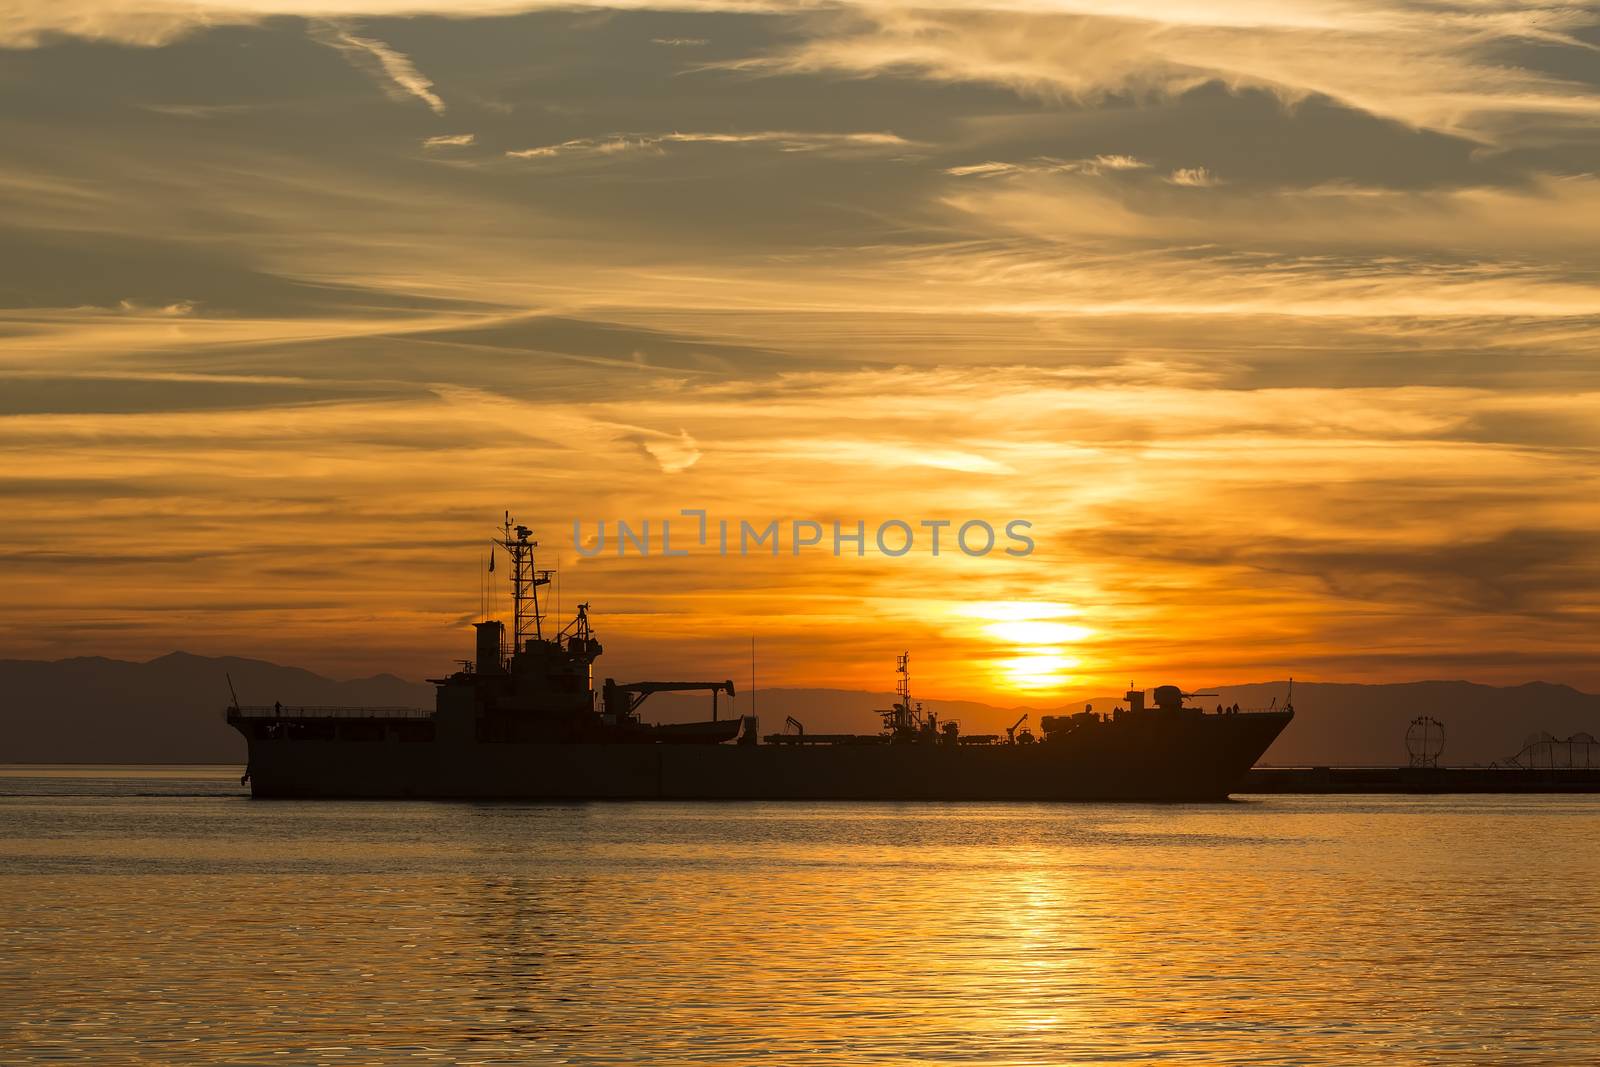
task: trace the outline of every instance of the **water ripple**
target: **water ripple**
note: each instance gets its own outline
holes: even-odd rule
[[[1600,1061],[1600,991],[1593,952],[1600,932],[1600,799],[1583,797],[1277,798],[1195,807],[997,804],[277,804],[241,798],[223,769],[100,776],[0,773],[0,1054],[5,1063],[480,1063],[849,1065],[903,1063],[1575,1064]]]

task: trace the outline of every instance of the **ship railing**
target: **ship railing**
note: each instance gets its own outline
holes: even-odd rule
[[[889,744],[892,738],[879,734],[769,734],[761,738],[762,743],[770,745],[810,746],[827,745],[866,745]]]
[[[242,705],[228,707],[227,712],[229,717],[245,718],[292,719],[315,718],[428,718],[434,714],[433,710],[408,706],[346,706],[276,705]]]

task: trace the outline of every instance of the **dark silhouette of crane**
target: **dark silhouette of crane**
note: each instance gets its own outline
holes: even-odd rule
[[[1015,723],[1005,729],[1009,743],[1014,744],[1018,743],[1017,731],[1028,719],[1028,714],[1024,713]],[[1023,743],[1030,743],[1032,740],[1032,733],[1024,729],[1022,735]]]
[[[634,718],[637,710],[650,695],[657,692],[696,691],[710,691],[713,697],[712,720],[717,721],[718,693],[725,692],[732,698],[736,695],[732,679],[718,682],[676,682],[646,681],[620,684],[611,679],[606,679],[603,690],[603,702],[606,713],[621,718]]]

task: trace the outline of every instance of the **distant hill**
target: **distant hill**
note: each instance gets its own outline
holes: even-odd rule
[[[0,762],[125,763],[244,762],[244,742],[223,720],[230,677],[245,703],[433,706],[433,686],[386,675],[338,682],[308,671],[252,659],[202,657],[179,652],[141,663],[89,657],[47,662],[0,659]],[[1527,736],[1544,730],[1561,738],[1582,730],[1600,735],[1600,697],[1546,682],[1499,688],[1454,680],[1373,685],[1295,682],[1296,719],[1262,760],[1274,764],[1404,764],[1406,725],[1419,714],[1444,721],[1448,737],[1443,762],[1460,764],[1498,761],[1519,750]],[[754,705],[764,732],[779,732],[791,714],[812,733],[873,732],[879,727],[875,710],[890,706],[891,694],[837,689],[760,689]],[[924,700],[925,709],[961,721],[963,733],[1001,733],[1026,711],[1035,731],[1042,715],[1081,710],[1085,701],[1106,712],[1119,700],[1100,696],[1053,706],[1000,707],[976,702]],[[710,700],[702,695],[657,694],[640,709],[648,720],[675,721],[709,718]],[[1198,698],[1197,704],[1260,707],[1285,698],[1286,682],[1206,688],[1218,696]],[[722,699],[723,715],[749,714],[750,696],[742,691],[736,700]]]
[[[0,762],[128,763],[245,762],[245,746],[241,736],[224,722],[229,675],[243,703],[433,706],[433,686],[386,675],[348,681],[335,681],[301,669],[245,658],[199,656],[176,652],[141,664],[90,656],[49,662],[0,659]]]

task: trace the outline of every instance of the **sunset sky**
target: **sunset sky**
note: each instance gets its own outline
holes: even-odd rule
[[[1057,0],[555,4],[428,0],[8,0],[0,20],[0,657],[155,656],[172,650],[257,656],[337,674],[435,675],[470,653],[486,544],[505,509],[537,530],[567,609],[587,599],[606,649],[601,675],[745,677],[754,634],[763,684],[890,688],[896,652],[911,649],[922,695],[1030,702],[1170,681],[1193,685],[1274,679],[1600,682],[1600,6],[1490,0],[1430,3],[1305,0],[1122,4]],[[1033,556],[796,557],[576,558],[571,523],[669,518],[696,506],[728,520],[1029,519]]]

